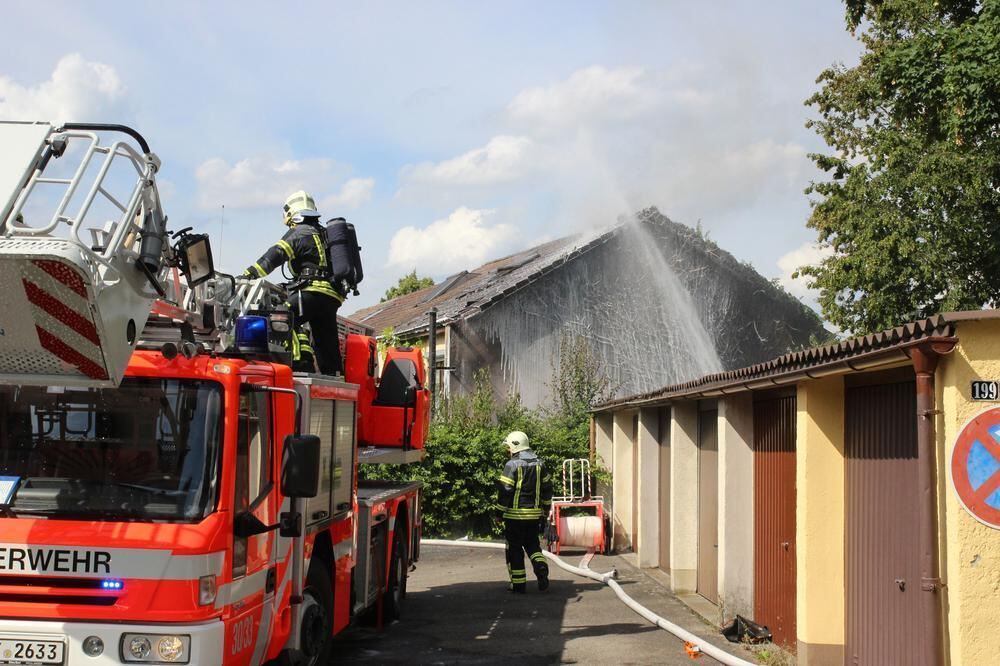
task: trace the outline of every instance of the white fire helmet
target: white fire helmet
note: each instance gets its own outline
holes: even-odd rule
[[[301,190],[289,195],[283,206],[284,218],[284,222],[286,226],[291,226],[295,218],[301,216],[303,217],[308,216],[318,217],[319,215],[315,201],[311,195]]]
[[[520,431],[512,431],[505,439],[503,443],[508,449],[511,454],[513,454],[530,449],[529,439],[526,434]]]

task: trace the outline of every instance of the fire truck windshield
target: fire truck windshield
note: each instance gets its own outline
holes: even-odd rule
[[[15,516],[44,516],[67,519],[198,521],[215,508],[222,427],[222,387],[214,382],[168,379],[126,378],[119,388],[103,389],[14,386],[0,386],[0,477],[6,477],[7,496],[0,499]]]

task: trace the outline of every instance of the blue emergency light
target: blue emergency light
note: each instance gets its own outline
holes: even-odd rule
[[[268,321],[266,317],[260,316],[249,315],[238,317],[236,321],[235,336],[237,349],[241,351],[261,351],[265,352],[269,350],[268,339]]]
[[[123,589],[124,585],[123,581],[114,579],[105,579],[101,581],[101,588],[105,590],[110,590],[119,591]]]

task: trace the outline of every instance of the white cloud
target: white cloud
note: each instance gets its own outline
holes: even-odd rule
[[[638,67],[624,67],[611,69],[601,66],[592,66],[574,72],[568,79],[548,86],[528,88],[516,95],[507,108],[510,116],[516,120],[565,126],[587,119],[602,119],[619,120],[632,117],[656,105],[661,92],[647,85],[645,69]]]
[[[770,139],[751,143],[725,152],[722,160],[727,167],[734,169],[745,169],[774,172],[784,177],[793,179],[802,173],[807,162],[806,157],[806,149],[801,145],[794,143],[778,143]]]
[[[124,94],[124,87],[114,67],[103,63],[85,60],[80,54],[73,53],[63,56],[56,65],[49,80],[33,85],[23,85],[6,76],[0,76],[0,120],[44,120],[56,123],[71,121],[107,121],[111,110]]]
[[[673,211],[688,220],[714,216],[747,208],[757,202],[788,194],[799,196],[808,177],[809,162],[804,147],[794,142],[780,143],[769,139],[727,146],[705,145],[702,150],[678,146],[668,149],[669,154],[684,150],[688,158],[683,160],[665,160],[660,166],[654,165],[651,170],[658,175],[660,184],[658,193],[671,203]]]
[[[530,155],[533,143],[529,138],[522,136],[511,136],[501,135],[491,139],[485,146],[471,150],[459,156],[437,163],[423,163],[404,169],[403,180],[413,183],[448,185],[489,185],[512,181],[524,175],[531,164]]]
[[[374,188],[374,180],[370,178],[353,178],[342,183],[339,189],[331,192],[332,187],[343,179],[346,168],[329,159],[278,159],[254,155],[231,164],[220,158],[208,159],[197,168],[195,174],[198,187],[197,204],[204,209],[214,209],[223,204],[228,208],[237,209],[272,208],[277,211],[287,196],[297,190],[305,190],[314,196],[320,206],[339,207],[357,207],[368,201]]]
[[[496,256],[499,250],[509,245],[517,236],[515,228],[506,224],[490,224],[489,219],[495,212],[491,210],[481,210],[459,207],[446,218],[435,221],[423,228],[407,226],[397,231],[390,242],[388,265],[407,269],[424,266],[437,275],[473,268]]]
[[[764,201],[800,199],[811,169],[806,148],[733,102],[736,92],[719,85],[703,70],[681,65],[667,70],[627,67],[592,66],[573,72],[564,80],[523,90],[508,104],[503,129],[483,146],[437,163],[422,163],[402,169],[399,197],[441,205],[465,204],[483,208],[505,205],[505,211],[541,191],[550,197],[545,207],[563,224],[580,228],[653,203],[680,221],[711,220],[742,213]]]
[[[343,208],[354,209],[371,200],[374,189],[375,182],[373,178],[351,178],[342,185],[339,192],[321,199],[318,204],[321,211],[329,211],[336,214],[336,209]]]
[[[832,247],[820,247],[812,243],[806,243],[778,258],[778,266],[781,272],[779,279],[780,284],[790,293],[800,299],[810,302],[814,301],[817,294],[815,290],[809,288],[807,278],[800,276],[793,279],[792,274],[801,267],[818,265],[824,259],[832,255]]]

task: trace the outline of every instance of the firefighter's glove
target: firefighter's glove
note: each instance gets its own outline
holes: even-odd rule
[[[538,530],[539,534],[545,534],[548,523],[547,518],[543,517],[538,520]]]

